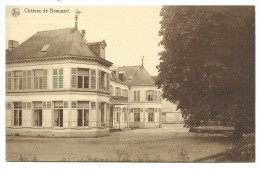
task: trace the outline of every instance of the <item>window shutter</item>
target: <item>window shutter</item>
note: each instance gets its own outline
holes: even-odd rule
[[[96,70],[92,69],[91,70],[91,89],[96,89]]]
[[[155,94],[154,98],[155,100],[153,101],[157,101],[157,91],[154,91]]]
[[[59,82],[58,81],[59,84],[59,88],[63,88],[63,68],[60,68],[59,71],[59,80],[58,78]]]
[[[64,106],[62,107],[67,108],[68,108],[68,101],[64,101]]]
[[[148,91],[146,89],[145,93],[146,91],[146,101],[148,101]]]
[[[23,78],[22,82],[22,86],[23,90],[27,89],[26,85],[27,81],[27,72],[25,71],[23,71],[23,73],[22,80]]]
[[[47,102],[47,109],[51,109],[51,102],[49,102],[51,101]]]
[[[48,85],[47,78],[47,69],[44,69],[43,72],[43,89],[47,89],[47,83]]]
[[[46,109],[46,105],[47,106],[45,101],[44,103],[43,101],[43,109]]]
[[[27,71],[27,76],[26,89],[31,89],[32,87],[32,71]]]
[[[22,105],[22,109],[26,109],[26,102],[23,102]]]
[[[71,87],[72,89],[76,89],[77,87],[77,68],[71,68]]]
[[[6,77],[7,78],[6,83],[7,83],[6,86],[6,90],[12,90],[12,72],[10,71],[8,71]]]
[[[11,109],[11,102],[6,102],[6,109]]]
[[[110,85],[110,77],[109,73],[105,73],[107,74],[107,91],[111,90],[109,89]]]
[[[58,69],[53,69],[53,88],[56,89],[58,88]]]
[[[101,81],[101,71],[98,71],[98,89],[101,89],[102,88]]]

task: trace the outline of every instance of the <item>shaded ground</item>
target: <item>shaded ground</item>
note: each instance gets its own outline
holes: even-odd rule
[[[99,160],[104,161],[165,161],[169,162],[184,161],[193,161],[200,158],[213,155],[224,151],[226,146],[232,141],[229,138],[222,134],[204,134],[191,133],[181,127],[183,125],[166,125],[161,128],[155,129],[139,129],[120,132],[111,133],[111,135],[107,137],[95,138],[48,138],[26,137],[7,137],[6,140],[7,161],[16,161],[20,160],[25,158],[29,160],[46,161],[95,161]]]

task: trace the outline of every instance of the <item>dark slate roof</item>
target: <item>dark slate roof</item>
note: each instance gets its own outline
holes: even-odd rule
[[[147,85],[155,85],[155,82],[151,76],[143,66],[125,66],[123,67],[118,67],[119,71],[122,71],[126,73],[126,78],[127,76],[128,81],[130,84],[130,86]]]
[[[18,60],[29,59],[44,58],[64,56],[66,55],[86,57],[97,57],[89,48],[86,44],[87,41],[85,39],[77,28],[68,28],[64,29],[46,31],[42,31],[38,32],[21,44],[16,48],[7,54],[7,61],[10,60]],[[41,50],[46,43],[50,45],[47,51],[45,52],[41,52]]]

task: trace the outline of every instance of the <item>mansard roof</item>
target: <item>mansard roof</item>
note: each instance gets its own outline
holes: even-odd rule
[[[137,86],[144,85],[153,86],[155,85],[155,81],[154,80],[151,76],[143,66],[126,66],[122,67],[118,67],[119,71],[125,72],[127,78],[129,83],[130,83],[130,86]]]
[[[76,28],[67,28],[63,29],[45,31],[38,32],[24,42],[13,50],[7,53],[7,57],[6,58],[7,62],[10,61],[38,59],[54,58],[66,56],[73,56],[73,59],[77,57],[82,59],[91,58],[95,60],[102,60],[102,58],[98,57],[92,52],[88,46],[85,38],[81,35],[80,31]],[[103,62],[107,62],[110,67],[112,63],[103,59],[103,61]]]

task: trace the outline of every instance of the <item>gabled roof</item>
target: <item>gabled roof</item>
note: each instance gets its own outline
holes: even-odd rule
[[[130,83],[130,86],[147,85],[151,86],[155,85],[155,82],[151,76],[143,66],[125,66],[123,67],[118,67],[119,71],[121,71],[125,72],[127,78],[129,83]]]
[[[52,30],[48,31],[44,31],[38,32],[24,42],[16,48],[8,53],[7,54],[6,61],[15,60],[32,59],[56,57],[70,55],[70,56],[91,57],[97,57],[89,48],[86,43],[87,42],[80,32],[77,28],[65,28],[67,29]],[[46,51],[41,51],[45,45],[49,46]]]

